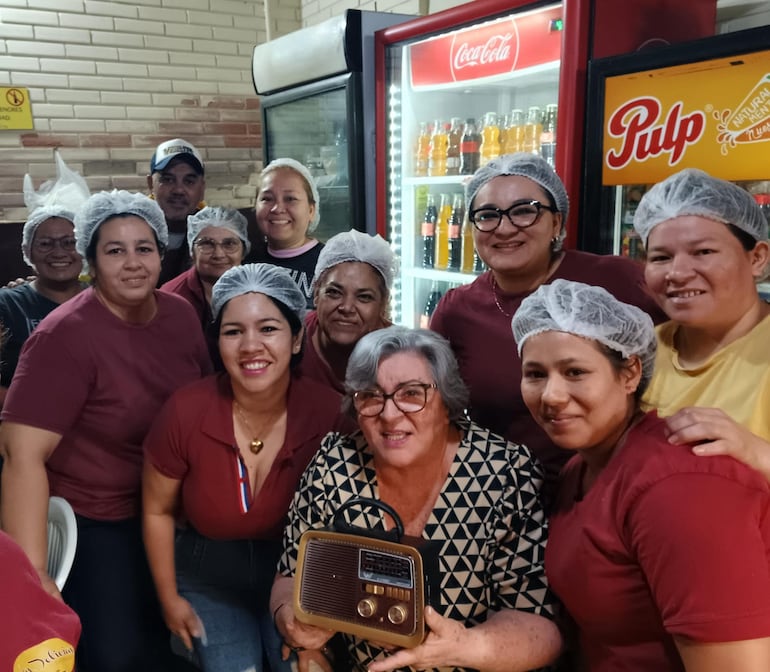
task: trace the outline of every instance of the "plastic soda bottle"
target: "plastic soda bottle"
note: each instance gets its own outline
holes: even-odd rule
[[[451,213],[449,221],[448,242],[448,266],[449,270],[460,271],[462,266],[462,226],[464,218],[464,196],[460,193],[455,193],[453,199]]]
[[[475,119],[471,118],[466,119],[461,141],[460,170],[460,175],[472,175],[479,168],[480,150],[480,136],[477,131]]]
[[[443,270],[448,268],[449,246],[449,221],[452,209],[450,197],[448,194],[441,194],[435,236],[435,261],[434,268]]]
[[[538,155],[540,151],[540,139],[542,131],[542,126],[541,111],[539,107],[531,105],[528,109],[526,122],[524,128],[522,151],[530,152]]]
[[[447,155],[449,140],[447,130],[441,120],[435,120],[430,142],[430,146],[428,172],[428,176],[442,176],[446,175],[447,167]]]
[[[500,155],[500,129],[498,123],[498,115],[494,112],[488,112],[484,118],[484,124],[482,130],[482,134],[480,150],[480,165],[484,165]]]
[[[452,118],[448,134],[448,141],[446,167],[446,175],[460,175],[460,163],[461,145],[463,133],[463,125],[459,117]]]
[[[428,176],[428,168],[430,145],[430,135],[427,122],[420,122],[418,135],[415,146],[414,161],[414,175],[420,177]]]
[[[506,142],[504,148],[504,154],[513,153],[521,151],[523,146],[524,126],[525,119],[523,110],[519,109],[513,109],[509,118],[509,123],[506,135]]]
[[[472,225],[469,221],[465,221],[463,226],[462,235],[462,254],[461,271],[464,273],[472,273],[474,268],[474,259],[475,249],[473,239]]]
[[[428,194],[426,208],[421,227],[422,251],[422,266],[425,268],[433,268],[435,261],[435,236],[438,213],[435,202],[435,198],[433,194]]]
[[[434,281],[431,286],[429,294],[419,319],[420,328],[426,329],[429,328],[430,319],[436,308],[442,296],[438,283]]]
[[[540,149],[541,155],[553,168],[555,165],[556,133],[557,131],[557,104],[550,104],[546,106],[545,116],[543,120],[542,131],[540,137]]]

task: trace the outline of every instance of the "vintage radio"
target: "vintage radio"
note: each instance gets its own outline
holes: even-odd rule
[[[403,527],[397,513],[389,506],[376,500],[356,499],[344,504],[337,513],[331,530],[309,530],[301,536],[294,590],[294,616],[301,622],[400,647],[414,647],[424,639],[426,631],[423,615],[424,607],[429,605],[438,606],[439,587],[438,552],[441,544],[403,535]],[[355,505],[372,506],[386,510],[396,523],[396,529],[388,533],[353,528],[341,522],[342,511]]]

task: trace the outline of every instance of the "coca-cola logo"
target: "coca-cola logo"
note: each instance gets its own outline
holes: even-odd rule
[[[668,154],[668,166],[674,166],[682,159],[688,146],[697,142],[704,134],[706,123],[705,114],[698,109],[687,114],[683,113],[684,103],[679,101],[672,105],[662,122],[662,107],[660,101],[653,97],[638,97],[623,104],[611,114],[607,126],[610,135],[622,141],[620,148],[609,150],[606,155],[606,165],[613,169],[622,169],[633,161],[642,162],[648,159]]]
[[[500,63],[510,60],[512,55],[511,45],[513,38],[513,32],[499,35],[490,36],[484,44],[473,45],[466,42],[460,43],[453,55],[453,66],[456,71],[468,67],[479,66],[494,63]]]

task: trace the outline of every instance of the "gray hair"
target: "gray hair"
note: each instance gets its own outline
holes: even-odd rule
[[[392,326],[371,332],[362,337],[356,345],[348,361],[345,384],[347,394],[343,405],[348,411],[352,410],[352,395],[356,392],[376,386],[378,369],[382,360],[392,355],[407,352],[415,353],[424,357],[430,369],[438,391],[447,410],[450,421],[454,422],[464,417],[469,399],[468,389],[462,379],[456,359],[448,341],[437,333],[426,329],[412,329],[401,326]]]

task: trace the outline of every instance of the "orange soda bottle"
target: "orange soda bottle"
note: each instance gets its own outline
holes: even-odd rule
[[[418,135],[415,146],[414,159],[414,176],[421,177],[427,176],[428,172],[429,155],[430,147],[430,135],[427,122],[420,122]]]
[[[469,220],[466,219],[462,231],[462,251],[461,272],[466,273],[472,273],[474,269],[474,263],[475,249],[473,239],[472,225]]]
[[[450,196],[444,193],[440,195],[440,203],[435,233],[435,268],[444,270],[448,268],[449,256],[449,221],[452,211],[452,205]]]
[[[524,133],[522,151],[529,152],[536,154],[540,154],[540,141],[542,130],[542,119],[540,107],[532,106],[528,108],[526,124],[525,122]]]
[[[461,143],[463,132],[463,125],[460,118],[452,118],[448,134],[447,160],[446,169],[446,174],[451,176],[460,174],[460,165]]]
[[[428,169],[428,176],[445,176],[447,169],[447,155],[449,140],[449,136],[446,128],[441,120],[435,120],[433,130],[430,141],[430,147]]]
[[[498,124],[498,115],[494,112],[488,112],[484,117],[484,122],[482,130],[482,137],[480,149],[480,165],[484,165],[493,159],[500,155],[500,130]]]
[[[484,122],[482,130],[482,137],[480,149],[480,165],[484,165],[500,155],[500,130],[498,124],[498,115],[494,112],[487,112],[484,117]]]
[[[509,118],[509,123],[506,135],[506,142],[504,148],[506,154],[522,151],[524,131],[524,112],[520,109],[513,109]]]

